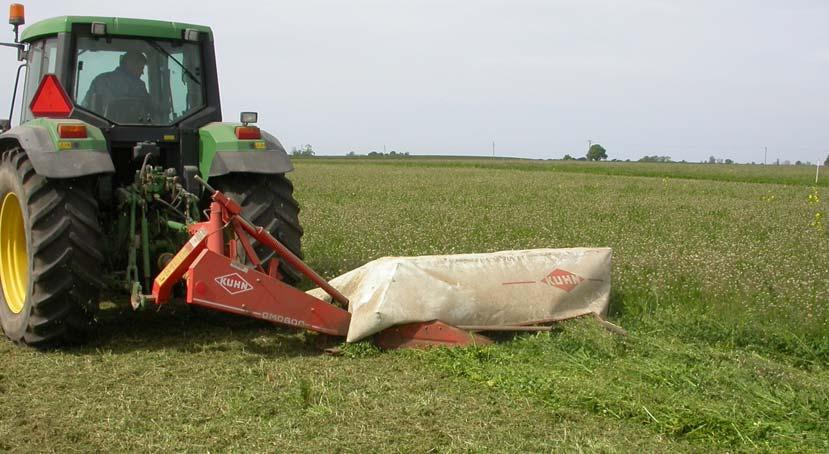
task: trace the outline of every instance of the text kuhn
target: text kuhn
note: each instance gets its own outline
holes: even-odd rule
[[[221,276],[215,278],[216,283],[218,284],[229,293],[233,295],[252,290],[254,287],[245,280],[237,273],[232,273],[232,274]]]

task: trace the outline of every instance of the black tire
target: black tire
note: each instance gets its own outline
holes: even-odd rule
[[[15,196],[22,213],[22,227],[25,231],[28,273],[24,288],[22,308],[16,312],[17,306],[6,302],[6,289],[0,284],[0,324],[5,335],[14,341],[40,348],[46,348],[85,341],[92,326],[101,284],[100,278],[104,256],[100,248],[101,232],[98,217],[98,205],[92,194],[92,182],[84,179],[62,180],[51,180],[36,174],[25,152],[18,148],[4,151],[0,160],[0,206],[10,193]]]
[[[241,205],[243,217],[255,225],[262,226],[297,256],[302,258],[301,241],[303,230],[298,219],[300,208],[293,196],[293,185],[283,174],[271,175],[241,173],[211,178],[210,184],[221,191]],[[280,260],[280,271],[285,282],[293,286],[301,280],[301,274]],[[271,256],[272,251],[253,240],[252,245],[261,260]]]

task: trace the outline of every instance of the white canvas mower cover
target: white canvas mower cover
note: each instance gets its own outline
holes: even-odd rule
[[[354,342],[396,325],[437,320],[463,329],[478,330],[501,327],[542,324],[592,314],[604,320],[609,305],[611,248],[569,248],[565,249],[542,249],[475,254],[409,257],[387,257],[378,259],[329,281],[348,298],[351,317],[347,338],[347,342]],[[331,297],[319,288],[306,293],[330,303]]]

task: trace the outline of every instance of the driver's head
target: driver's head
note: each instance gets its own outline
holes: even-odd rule
[[[143,53],[136,51],[128,51],[122,56],[120,64],[123,67],[131,74],[138,78],[143,74],[146,63],[146,58]]]

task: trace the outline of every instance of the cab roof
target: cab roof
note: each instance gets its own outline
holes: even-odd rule
[[[21,41],[30,41],[43,37],[63,32],[70,32],[75,24],[89,24],[96,22],[107,24],[107,35],[135,36],[142,37],[168,39],[182,39],[184,29],[193,29],[208,35],[208,39],[212,41],[212,30],[206,26],[175,22],[142,19],[107,17],[85,16],[60,16],[36,22],[22,30]]]

